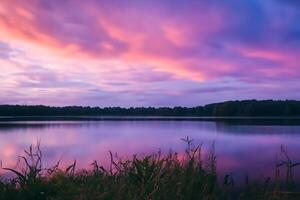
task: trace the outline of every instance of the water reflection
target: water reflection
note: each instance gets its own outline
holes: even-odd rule
[[[58,159],[62,159],[62,165],[66,165],[72,163],[76,158],[80,167],[89,167],[89,164],[95,159],[101,161],[103,165],[107,165],[109,158],[108,151],[118,152],[119,156],[129,156],[133,154],[142,154],[155,152],[160,149],[164,152],[168,152],[171,148],[176,151],[181,151],[185,148],[185,144],[179,139],[187,136],[194,138],[196,143],[203,143],[204,151],[206,153],[214,140],[216,144],[216,148],[218,165],[218,170],[223,174],[233,172],[235,177],[241,177],[247,174],[254,176],[266,175],[274,175],[275,156],[280,150],[280,145],[284,145],[292,158],[296,161],[300,161],[300,155],[297,153],[300,149],[300,125],[255,125],[208,121],[136,121],[132,120],[130,121],[58,121],[4,122],[0,123],[0,159],[5,167],[15,167],[17,160],[17,156],[23,154],[23,150],[40,140],[42,145],[44,164],[48,166],[54,165]],[[300,178],[299,173],[296,178]]]

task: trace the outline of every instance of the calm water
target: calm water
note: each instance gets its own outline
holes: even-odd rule
[[[149,121],[36,121],[0,122],[0,158],[4,167],[15,167],[18,161],[17,155],[24,155],[23,150],[40,140],[43,153],[43,161],[46,166],[53,166],[60,158],[64,166],[71,163],[76,158],[79,166],[80,167],[90,167],[89,164],[95,159],[107,165],[109,157],[108,151],[117,152],[119,156],[125,157],[134,154],[142,155],[146,153],[152,153],[161,150],[166,153],[171,149],[175,151],[184,151],[185,145],[180,139],[188,136],[194,139],[195,143],[203,143],[204,153],[208,151],[214,141],[218,160],[218,169],[221,174],[232,173],[236,177],[243,177],[247,174],[253,177],[273,175],[276,154],[280,154],[280,146],[284,144],[290,156],[295,161],[300,161],[300,126],[295,124],[291,125],[264,125],[262,122],[257,125],[242,123],[231,123],[208,121],[165,121],[155,120]],[[300,168],[295,170],[296,178],[300,179]]]

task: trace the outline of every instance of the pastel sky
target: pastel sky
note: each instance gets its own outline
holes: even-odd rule
[[[40,0],[0,0],[0,104],[36,104],[59,105],[126,106],[193,106],[233,99],[300,99],[300,0],[294,0],[181,0]]]

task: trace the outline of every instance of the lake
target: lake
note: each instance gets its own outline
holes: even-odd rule
[[[142,120],[131,120],[127,119],[119,120],[66,120],[32,121],[0,121],[0,158],[4,167],[16,167],[18,163],[18,155],[24,155],[24,149],[40,140],[43,154],[43,161],[45,166],[52,166],[60,159],[63,168],[77,159],[78,168],[91,168],[92,160],[97,160],[106,167],[109,160],[109,152],[118,153],[119,157],[127,158],[134,154],[142,155],[156,152],[160,150],[166,153],[171,150],[180,152],[184,151],[186,145],[181,139],[187,137],[194,139],[194,144],[203,144],[203,153],[207,154],[215,142],[218,171],[223,175],[231,173],[235,178],[239,179],[247,175],[251,177],[274,176],[276,155],[282,158],[280,148],[282,144],[293,161],[300,161],[300,126],[298,121],[288,120],[243,120],[207,120],[187,119],[183,120],[173,119],[166,120],[146,118]],[[295,169],[295,177],[300,181],[300,167]]]

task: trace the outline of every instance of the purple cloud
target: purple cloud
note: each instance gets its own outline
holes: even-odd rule
[[[296,93],[300,78],[300,65],[298,57],[300,53],[300,9],[298,1],[291,0],[241,1],[237,0],[187,1],[104,1],[89,0],[84,2],[78,0],[56,1],[35,0],[30,4],[13,0],[3,0],[0,9],[0,35],[3,41],[0,45],[0,64],[5,69],[1,92],[7,95],[5,102],[22,101],[22,97],[9,93],[12,88],[29,92],[35,91],[35,96],[30,98],[32,103],[67,104],[84,104],[119,105],[192,105],[230,99],[253,98],[280,98],[274,91],[278,90],[284,98],[300,98]],[[74,95],[66,96],[66,100],[61,102],[55,99],[69,89]],[[52,101],[43,101],[43,95],[48,92]],[[186,99],[187,95],[193,95],[193,100]],[[15,51],[23,53],[10,54]],[[224,85],[226,79],[230,84]],[[117,100],[123,98],[126,102]],[[98,102],[102,98],[104,102]],[[253,91],[249,96],[249,91]]]

